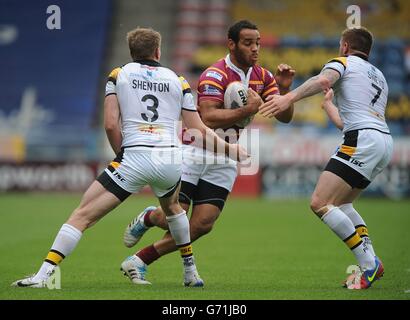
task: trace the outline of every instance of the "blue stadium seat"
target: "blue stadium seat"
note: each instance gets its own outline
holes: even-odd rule
[[[389,97],[392,98],[397,98],[406,92],[403,90],[405,89],[403,81],[391,80],[390,82],[387,78],[389,89]]]
[[[326,38],[323,44],[325,47],[330,48],[338,48],[339,46],[340,37],[330,37]]]
[[[306,45],[306,41],[297,36],[291,35],[286,35],[288,36],[284,36],[281,38],[280,45],[284,47],[305,47]]]
[[[326,42],[326,38],[321,34],[313,34],[308,41],[308,44],[313,47],[322,47],[324,46]]]
[[[30,123],[29,134],[26,138],[27,149],[31,150],[33,146],[53,145],[57,148],[62,145],[73,144],[87,148],[88,143],[85,138],[99,121],[97,115],[102,113],[97,108],[97,102],[104,93],[100,85],[101,69],[106,47],[106,41],[111,5],[111,0],[92,0],[83,2],[61,1],[56,2],[61,8],[61,29],[48,29],[46,11],[51,1],[43,0],[32,1],[17,0],[0,2],[0,21],[4,24],[14,26],[19,35],[13,42],[1,46],[0,55],[0,70],[7,70],[7,76],[0,77],[0,109],[7,115],[20,112],[22,96],[31,91],[32,103],[40,114],[48,114],[48,119]],[[67,157],[65,153],[59,153],[62,158]]]
[[[383,52],[383,61],[388,64],[403,64],[403,51],[400,49],[388,47],[387,46]]]

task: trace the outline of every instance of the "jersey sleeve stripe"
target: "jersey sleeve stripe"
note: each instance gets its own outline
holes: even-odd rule
[[[250,83],[248,84],[254,84],[255,85],[262,84],[265,82],[258,80],[259,81],[253,80],[248,82]]]
[[[116,84],[116,78],[112,77],[109,77],[108,79],[108,83],[110,80],[115,86]]]
[[[262,94],[262,98],[266,97],[268,94],[273,92],[276,91],[275,93],[280,91],[278,89],[277,87],[274,87],[268,90]]]
[[[226,73],[220,69],[215,67],[210,67],[206,69],[206,71],[209,70],[214,70],[223,74],[225,77],[226,78],[228,77]]]
[[[344,62],[340,59],[336,58],[337,59],[333,59],[328,62],[329,63],[333,62],[337,62],[343,65],[343,66],[346,71],[346,63]]]
[[[183,95],[188,94],[186,93],[191,93],[192,92],[191,88],[187,88],[183,90]]]
[[[340,71],[335,68],[330,67],[326,67],[322,70],[329,69],[330,69],[338,72],[340,76],[341,78],[342,76],[342,75]]]
[[[205,84],[209,84],[214,86],[222,90],[223,91],[224,91],[223,87],[217,83],[213,81],[209,80],[204,80],[200,82],[199,85],[200,86],[204,85]]]
[[[182,88],[183,94],[191,92],[190,89],[191,89],[189,84],[187,80],[183,77],[181,76],[177,77],[179,78]],[[188,90],[190,91],[187,91]]]
[[[216,101],[214,100],[218,101],[223,102],[225,101],[221,98],[213,96],[203,96],[198,98],[199,101],[213,100]]]
[[[271,83],[266,86],[265,89],[272,88],[270,87],[275,86],[276,87],[277,85],[276,81],[273,79]]]
[[[121,68],[116,68],[112,70],[108,77],[108,81],[110,81],[114,83],[115,86],[116,84],[116,80],[120,71],[121,71]]]
[[[109,96],[110,95],[116,95],[116,93],[114,92],[113,92],[106,94],[105,97]]]
[[[188,109],[183,107],[182,108],[183,110],[193,112],[197,112],[197,110]]]

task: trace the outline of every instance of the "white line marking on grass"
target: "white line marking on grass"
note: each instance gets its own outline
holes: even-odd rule
[[[410,293],[410,290],[405,290],[405,293]]]

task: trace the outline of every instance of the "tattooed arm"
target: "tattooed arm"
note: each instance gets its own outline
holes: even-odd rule
[[[320,74],[309,79],[300,86],[283,96],[275,96],[270,99],[266,102],[260,106],[259,111],[262,115],[270,118],[281,112],[282,112],[288,108],[294,103],[302,99],[313,95],[323,91],[332,87],[336,81],[340,78],[340,74],[336,70],[330,69],[324,69]]]
[[[340,77],[340,74],[336,71],[332,69],[324,69],[320,74],[309,79],[299,87],[289,93],[293,102],[298,101],[306,97],[308,97],[327,89],[331,88],[334,84]]]

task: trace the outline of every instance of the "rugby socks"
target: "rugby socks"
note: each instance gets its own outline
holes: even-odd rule
[[[351,220],[337,207],[332,207],[327,213],[322,216],[322,221],[329,226],[330,229],[341,239],[342,239],[351,250],[355,256],[359,263],[360,267],[364,270],[375,269],[375,261],[374,257],[368,249],[357,232]]]
[[[151,222],[150,217],[153,212],[155,212],[155,210],[150,210],[152,211],[148,211],[144,216],[144,220],[143,223],[145,226],[145,227],[149,228],[154,226],[155,225]]]
[[[138,257],[147,265],[151,264],[153,262],[159,258],[160,256],[159,254],[153,245],[151,245],[149,246],[144,248],[137,252],[135,255]]]
[[[185,211],[184,211],[176,215],[166,217],[172,237],[173,237],[175,242],[179,249],[183,262],[185,273],[191,273],[196,271],[196,268],[194,260],[190,238],[189,221]]]
[[[37,281],[46,280],[49,278],[53,271],[56,266],[61,263],[62,260],[72,252],[77,245],[81,238],[82,232],[72,226],[64,223],[57,235],[51,248],[38,272],[36,274],[33,280]]]
[[[360,215],[354,208],[352,203],[344,204],[338,207],[349,217],[355,227],[356,230],[359,235],[374,257],[376,255],[370,238],[369,235],[367,227],[364,221]]]

